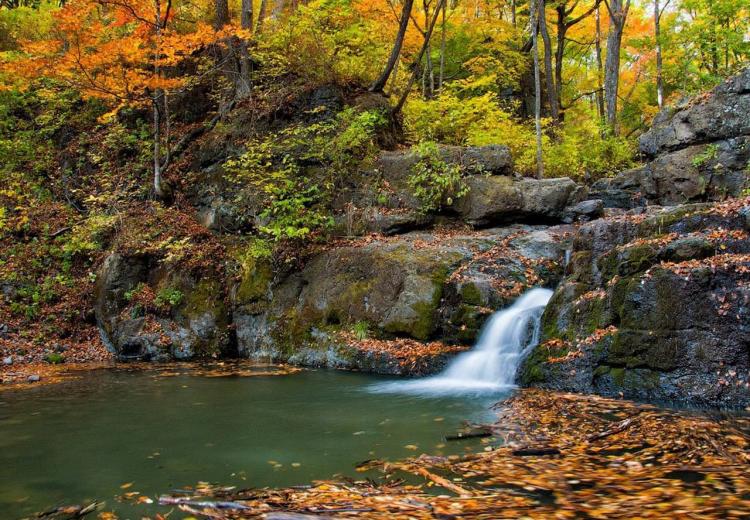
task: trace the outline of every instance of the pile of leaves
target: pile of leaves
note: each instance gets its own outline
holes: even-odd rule
[[[347,331],[339,331],[339,338],[341,342],[353,347],[362,352],[380,356],[386,356],[393,359],[406,373],[414,374],[429,372],[429,367],[434,366],[435,358],[453,356],[470,348],[466,345],[450,345],[439,341],[423,342],[408,338],[385,339],[365,338],[358,338],[354,333]]]
[[[160,497],[160,502],[201,518],[315,518],[322,514],[334,518],[413,519],[460,518],[486,519],[509,518],[746,518],[750,510],[750,435],[750,420],[746,415],[678,411],[606,398],[528,390],[497,406],[499,415],[484,451],[463,456],[437,457],[426,455],[394,463],[368,461],[358,469],[383,471],[382,480],[318,481],[312,485],[283,489],[256,489],[240,490],[203,484],[180,494]],[[425,478],[425,484],[409,484],[403,479],[411,474]],[[444,494],[428,493],[429,487],[443,488]]]

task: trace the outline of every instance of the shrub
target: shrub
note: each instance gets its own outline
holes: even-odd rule
[[[426,212],[437,212],[445,206],[450,206],[454,200],[464,196],[469,190],[462,177],[462,170],[459,165],[446,163],[441,157],[439,148],[435,142],[425,141],[413,147],[413,153],[418,154],[419,160],[412,169],[408,183],[421,203],[421,211]]]
[[[184,297],[183,293],[179,289],[168,287],[159,291],[156,296],[154,303],[156,306],[161,308],[168,307],[172,308],[178,306],[183,301]]]

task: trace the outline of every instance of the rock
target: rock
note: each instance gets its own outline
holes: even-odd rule
[[[30,374],[27,378],[27,381],[30,383],[38,382],[42,379],[41,378],[39,375],[35,374],[31,375]]]
[[[481,226],[511,222],[561,222],[566,207],[577,186],[575,182],[567,178],[543,179],[516,179],[505,177],[472,176],[467,179],[469,190],[468,194],[455,203],[455,209],[460,216],[472,225]]]
[[[124,256],[114,252],[105,259],[97,277],[95,309],[102,336],[108,348],[122,360],[138,359],[145,360],[191,359],[197,357],[212,357],[222,353],[230,353],[231,345],[228,329],[229,317],[224,301],[225,291],[221,278],[210,272],[203,273],[201,277],[187,273],[173,272],[159,267],[155,259],[142,255]],[[126,296],[141,287],[149,287],[154,295],[166,289],[181,295],[178,303],[156,312],[129,301]]]
[[[602,198],[606,207],[630,208],[642,204],[674,205],[692,202],[722,200],[728,196],[739,196],[747,184],[747,167],[750,157],[750,68],[716,88],[709,94],[678,107],[667,109],[657,116],[651,128],[639,138],[640,152],[650,160],[641,167],[625,171],[613,178],[600,180],[592,188],[592,196]]]
[[[9,333],[9,329],[8,325],[4,324],[0,324],[0,339],[6,339]]]
[[[4,366],[5,365],[11,365],[13,364],[13,360],[12,356],[8,356],[8,357],[3,358],[2,362]]]
[[[293,273],[268,290],[270,282],[261,283],[256,291],[234,289],[234,320],[239,351],[242,356],[265,359],[275,359],[310,365],[360,369],[402,374],[406,369],[387,356],[363,353],[341,342],[339,333],[349,331],[358,323],[366,324],[374,338],[408,338],[423,341],[439,338],[447,342],[471,343],[490,309],[505,306],[523,290],[534,285],[551,283],[560,277],[562,249],[555,246],[554,231],[540,226],[511,226],[507,228],[450,234],[444,237],[418,232],[328,250],[309,260],[300,272]],[[442,367],[449,357],[440,356],[432,362],[412,369],[421,373]]]
[[[744,135],[750,135],[750,67],[724,82],[707,95],[674,108],[669,108],[661,112],[655,119],[651,128],[639,137],[639,150],[645,155],[653,158],[662,153],[684,148],[691,145],[713,142]]]
[[[624,396],[629,398],[678,400],[703,405],[747,406],[750,402],[747,376],[750,365],[750,241],[745,233],[745,208],[732,201],[722,205],[693,204],[598,220],[583,225],[575,237],[568,274],[554,294],[542,318],[542,343],[525,361],[519,373],[521,383],[562,390]]]
[[[565,209],[562,219],[564,222],[569,223],[580,221],[584,222],[601,217],[604,213],[604,201],[600,199],[593,199],[589,200],[585,200]]]

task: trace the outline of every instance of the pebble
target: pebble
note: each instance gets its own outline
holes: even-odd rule
[[[10,356],[3,358],[2,362],[4,366],[5,365],[12,365],[13,363],[13,358]]]
[[[39,382],[41,379],[41,377],[39,375],[35,374],[28,376],[27,381],[31,383],[35,382]]]

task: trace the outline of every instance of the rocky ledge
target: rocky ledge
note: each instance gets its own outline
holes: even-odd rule
[[[584,224],[576,236],[567,274],[554,294],[542,318],[542,342],[526,360],[519,374],[521,383],[555,389],[623,396],[630,398],[680,400],[698,404],[748,406],[750,400],[750,197],[719,204],[697,204],[660,208]]]

